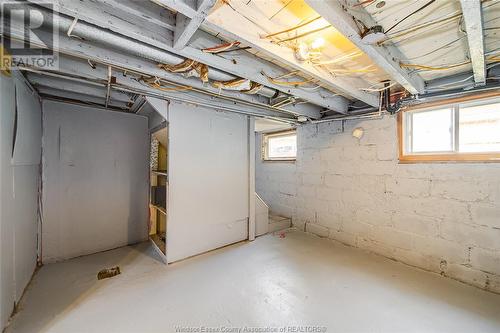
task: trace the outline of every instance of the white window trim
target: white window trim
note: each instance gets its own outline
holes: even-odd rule
[[[268,146],[269,138],[286,136],[293,135],[297,135],[296,129],[289,129],[281,131],[264,133],[262,135],[261,150],[262,160],[268,162],[295,162],[297,157],[281,157],[275,158],[269,157],[268,153],[269,153],[268,149],[269,145]]]

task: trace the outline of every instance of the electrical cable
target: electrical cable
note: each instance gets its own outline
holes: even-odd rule
[[[415,11],[414,11],[406,16],[404,18],[397,22],[395,24],[385,31],[385,33],[387,33],[404,21],[408,18],[421,11],[436,1],[437,0],[430,0],[430,1]]]
[[[265,76],[268,80],[270,82],[277,85],[288,86],[298,86],[306,84],[311,82],[314,79],[309,79],[302,81],[285,81],[279,80],[276,78],[271,77],[266,74],[266,73],[262,71],[261,74]]]
[[[457,42],[466,37],[465,35],[461,37],[460,37],[437,48],[431,51],[421,55],[410,58],[406,58],[407,61],[413,60],[427,56],[432,54],[438,51],[445,49],[449,47],[453,44]]]
[[[310,20],[296,26],[277,32],[265,35],[260,37],[261,39],[273,37],[281,34],[293,31],[308,25],[322,18],[321,16],[318,16]]]
[[[294,40],[310,35],[324,30],[332,27],[333,26],[329,24],[329,25],[307,32],[300,34],[296,36],[292,37],[282,40],[277,41],[277,45],[278,44]]]
[[[191,90],[194,88],[190,86],[182,86],[174,88],[167,88],[163,86],[162,85],[161,79],[157,77],[152,77],[148,79],[145,79],[145,78],[141,76],[137,81],[139,82],[143,82],[148,86],[155,89],[163,91],[167,91],[171,92],[172,91],[184,91]]]
[[[329,65],[341,62],[345,60],[350,60],[359,57],[363,55],[363,53],[359,51],[355,51],[344,55],[330,60],[320,61],[316,61],[312,63],[315,65]]]
[[[226,43],[218,45],[213,47],[201,49],[202,52],[216,54],[221,52],[226,51],[235,46],[239,46],[241,42],[237,41],[233,41],[233,42]]]
[[[275,13],[268,19],[271,20],[277,15],[284,9],[294,1],[295,0],[289,0],[288,3],[287,3],[283,6]]]
[[[359,3],[352,6],[353,7],[358,7],[362,6],[369,5],[376,1],[377,0],[364,0]]]
[[[378,85],[383,84],[385,85],[388,82],[381,82],[376,84],[375,84],[367,88],[360,88],[360,90],[372,92],[380,92],[392,87],[398,84],[397,82],[394,82],[388,85],[381,88],[372,88]]]
[[[415,64],[410,64],[400,63],[400,67],[405,68],[410,68],[422,70],[430,70],[437,71],[453,69],[454,68],[463,66],[468,64],[472,61],[469,60],[467,61],[450,65],[440,66],[431,66]]]

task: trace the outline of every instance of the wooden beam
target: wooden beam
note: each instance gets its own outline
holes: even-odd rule
[[[80,22],[87,22],[96,26],[133,39],[166,51],[204,63],[211,67],[211,71],[220,70],[261,84],[302,99],[308,102],[346,115],[349,101],[345,98],[323,88],[313,91],[309,91],[297,87],[272,84],[261,72],[264,72],[272,76],[279,76],[285,74],[286,70],[268,61],[259,58],[247,52],[238,52],[234,54],[228,54],[214,55],[202,52],[199,48],[206,47],[212,47],[224,41],[205,32],[198,30],[191,40],[195,42],[195,47],[189,46],[179,50],[173,48],[173,33],[161,28],[155,30],[154,25],[141,34],[131,33],[137,29],[136,24],[130,20],[120,20],[113,16],[103,16],[99,7],[95,2],[86,7],[86,1],[68,0],[58,9],[65,15],[79,18]],[[175,10],[179,9],[178,13],[194,15],[195,9],[184,1],[174,0],[156,0],[166,6]],[[319,111],[303,115],[315,119],[320,118]],[[129,45],[124,42],[122,50],[126,52]],[[120,58],[124,58],[120,52],[116,52]],[[78,31],[79,24],[77,24],[74,31]],[[105,57],[112,61],[114,57]],[[35,3],[40,0],[30,0]],[[116,8],[121,11],[130,11],[123,9],[123,10]],[[125,58],[124,63],[129,63]],[[166,35],[162,35],[164,31]]]
[[[263,85],[294,96],[314,104],[346,115],[349,101],[345,98],[322,88],[312,91],[290,86],[282,86],[270,83],[262,73],[263,72],[273,76],[279,76],[285,74],[286,70],[270,62],[258,58],[247,52],[238,52],[234,54],[228,54],[214,55],[202,52],[199,48],[216,46],[224,41],[205,32],[198,30],[191,40],[196,46],[191,45],[179,50],[173,48],[172,41],[168,42],[160,31],[153,35],[145,34],[139,37],[128,32],[135,29],[134,24],[128,21],[122,21],[112,17],[105,17],[100,14],[99,6],[82,6],[78,0],[68,0],[60,10],[64,14],[71,16],[78,15],[80,20],[131,38],[166,51],[201,62],[215,69],[219,69],[225,72],[254,81]],[[172,0],[164,0],[171,5],[176,4],[181,8],[187,13],[191,12],[185,8],[191,8],[184,1]],[[312,118],[319,118],[319,111],[313,115],[306,115]],[[128,45],[124,43],[123,48],[127,49]]]
[[[347,38],[370,58],[376,65],[387,73],[394,81],[399,83],[412,94],[424,93],[424,80],[417,74],[410,75],[406,70],[401,68],[399,62],[405,58],[400,51],[394,45],[384,46],[365,44],[362,40],[359,29],[355,21],[358,20],[368,27],[376,26],[376,23],[369,13],[361,6],[357,7],[355,11],[347,12],[340,1],[336,0],[325,0],[321,1],[313,0],[305,0],[308,5],[312,8],[342,34]]]
[[[180,13],[189,18],[196,16],[197,12],[197,7],[196,9],[197,1],[195,0],[151,0],[161,6],[168,8],[178,13]]]
[[[286,112],[277,110],[267,109],[264,106],[252,105],[243,101],[233,100],[229,100],[217,95],[207,96],[195,90],[185,91],[162,91],[148,86],[138,81],[130,75],[125,75],[120,71],[114,71],[113,74],[116,79],[116,84],[112,84],[113,91],[124,92],[130,92],[136,94],[142,94],[161,97],[171,99],[175,101],[191,103],[239,113],[272,118],[288,119],[294,121],[295,116]],[[43,73],[43,69],[38,73],[40,74],[65,80],[61,75],[65,75],[74,82],[81,83],[82,87],[86,87],[94,85],[104,87],[107,79],[107,67],[100,65],[94,68],[90,67],[88,63],[79,59],[60,55],[59,63],[59,70],[56,72],[49,72]],[[72,87],[76,92],[82,88]],[[89,79],[93,82],[85,83],[85,79]]]
[[[186,46],[186,45],[193,36],[207,16],[210,9],[214,6],[217,1],[215,0],[199,0],[198,8],[195,15],[191,17],[188,17],[183,14],[178,12],[176,16],[176,27],[174,33],[174,40],[173,47],[176,49],[181,49]]]
[[[278,45],[260,37],[261,34],[265,34],[269,32],[256,25],[249,29],[248,20],[228,6],[224,5],[219,7],[208,16],[203,25],[206,28],[232,40],[237,40],[251,47],[266,56],[293,69],[301,72],[317,81],[323,86],[328,88],[343,95],[360,100],[372,106],[378,106],[379,102],[377,95],[358,89],[366,85],[365,81],[357,78],[346,78],[336,77],[318,66],[314,66],[309,62],[299,62],[295,56],[295,51],[288,47]],[[251,13],[245,8],[245,15],[253,17],[262,26],[270,21],[266,18],[258,13]]]
[[[99,86],[91,85],[80,82],[45,76],[38,74],[28,72],[27,77],[28,81],[39,88],[40,86],[68,92],[75,92],[79,94],[106,99],[106,90],[103,85]],[[126,104],[131,101],[131,98],[126,94],[114,91],[110,91],[110,101],[122,102]]]
[[[460,0],[461,4],[469,48],[469,52],[474,76],[474,80],[477,86],[486,85],[486,69],[484,51],[483,20],[481,2],[480,0]]]

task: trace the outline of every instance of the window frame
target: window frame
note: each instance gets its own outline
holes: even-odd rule
[[[457,152],[459,145],[459,131],[455,130],[452,144],[454,151],[449,152],[423,153],[407,153],[406,147],[407,141],[406,127],[407,125],[405,119],[409,119],[409,117],[404,117],[404,113],[411,112],[429,111],[447,108],[452,108],[452,115],[455,128],[459,126],[459,113],[460,107],[469,107],[471,106],[499,102],[500,92],[491,92],[477,95],[445,100],[432,103],[427,103],[420,105],[411,107],[398,113],[397,118],[397,128],[399,152],[399,163],[405,164],[416,163],[460,163],[489,162],[496,163],[500,162],[500,152],[471,153],[467,152],[462,153]]]
[[[296,162],[296,156],[287,158],[288,157],[281,157],[275,158],[269,157],[269,151],[268,147],[269,139],[272,138],[279,137],[288,136],[292,134],[296,136],[297,140],[297,132],[295,128],[293,129],[289,129],[277,131],[262,133],[261,146],[261,153],[262,161],[267,162]]]

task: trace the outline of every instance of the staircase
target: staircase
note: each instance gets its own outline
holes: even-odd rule
[[[256,199],[256,236],[263,235],[267,233],[271,233],[291,227],[291,219],[283,216],[273,214],[269,212],[269,206],[255,193]]]
[[[292,226],[291,219],[283,216],[277,215],[269,214],[269,221],[268,232],[273,232],[289,228]]]

